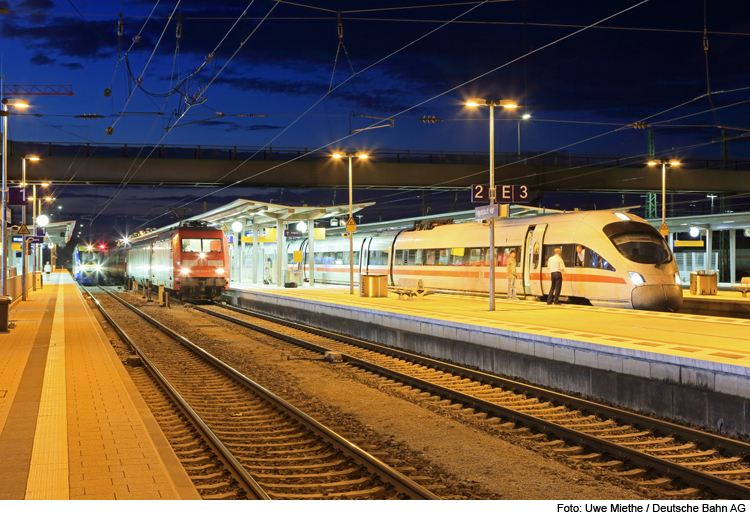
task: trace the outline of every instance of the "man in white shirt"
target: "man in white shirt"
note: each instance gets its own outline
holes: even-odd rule
[[[561,257],[561,248],[555,248],[553,256],[548,259],[548,266],[551,276],[551,285],[548,297],[547,304],[560,304],[558,299],[560,294],[563,280],[562,274],[565,270],[564,260]]]

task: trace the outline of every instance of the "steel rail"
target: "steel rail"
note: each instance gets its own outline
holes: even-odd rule
[[[248,497],[263,500],[271,499],[257,482],[231,453],[222,442],[211,430],[147,356],[118,324],[114,320],[106,310],[87,288],[80,286],[90,297],[105,318],[127,344],[140,358],[155,379],[174,403],[185,415],[201,436],[208,444],[243,490],[247,493]],[[105,293],[112,294],[102,288]]]
[[[326,441],[397,489],[413,498],[429,500],[440,500],[437,496],[425,488],[336,433],[281,398],[274,394],[181,335],[146,314],[120,297],[106,290],[103,290],[151,324],[189,349],[208,361],[219,370],[260,395],[292,418],[299,421],[314,433]]]
[[[555,435],[571,443],[586,445],[615,458],[626,458],[638,465],[655,469],[661,473],[677,477],[687,483],[708,488],[725,496],[750,500],[750,488],[734,482],[641,452],[631,448],[559,425],[534,416],[499,405],[398,372],[343,353],[342,358],[352,364],[455,401],[472,408],[507,418]],[[737,441],[596,403],[488,374],[483,373],[327,331],[242,309],[216,304],[224,308],[279,324],[344,342],[351,345],[387,354],[415,363],[486,384],[523,393],[531,393],[570,407],[580,407],[588,411],[595,410],[595,414],[616,418],[626,423],[634,423],[640,428],[667,436],[680,435],[696,442],[708,444],[715,448],[745,457],[750,450],[750,445]],[[267,328],[196,306],[200,311],[322,353],[333,351],[314,343],[301,344],[304,340],[276,332]]]

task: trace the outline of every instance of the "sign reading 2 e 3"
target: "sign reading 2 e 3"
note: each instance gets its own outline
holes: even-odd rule
[[[496,203],[525,203],[531,200],[528,186],[524,185],[503,185],[494,187],[496,193],[495,200]],[[486,184],[474,184],[471,188],[471,202],[490,203],[490,186]]]

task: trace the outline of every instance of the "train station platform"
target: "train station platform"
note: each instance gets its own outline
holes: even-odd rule
[[[16,301],[11,305],[9,319],[13,327],[7,333],[0,333],[0,499],[20,500],[25,499],[200,499],[198,494],[70,275],[66,272],[53,273],[42,289],[28,292],[28,301]]]
[[[689,289],[683,290],[683,305],[680,312],[701,315],[708,315],[720,317],[741,318],[750,319],[750,296],[744,296],[738,291],[732,291],[728,288],[725,290],[718,290],[716,295],[695,295],[690,293]]]
[[[387,298],[365,298],[349,294],[348,287],[325,287],[286,289],[267,286],[236,285],[227,298],[230,303],[320,327],[508,377],[515,377],[558,390],[574,393],[724,432],[750,434],[750,320],[689,314],[652,312],[571,305],[553,305],[531,300],[510,301],[498,296],[494,313],[488,310],[488,298],[434,294],[419,300],[399,300],[393,292]]]

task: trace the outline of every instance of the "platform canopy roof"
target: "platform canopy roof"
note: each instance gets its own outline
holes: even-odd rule
[[[231,233],[231,224],[236,221],[240,221],[246,226],[252,225],[254,220],[261,227],[275,227],[278,220],[285,222],[295,222],[348,216],[349,206],[345,204],[332,206],[291,206],[279,204],[260,202],[244,199],[238,199],[232,202],[201,214],[184,219],[183,223],[191,221],[203,221],[215,227],[220,228],[226,227]],[[169,225],[142,235],[150,237],[176,227],[180,224],[176,222]],[[353,215],[368,206],[376,204],[374,202],[352,204]]]
[[[680,232],[688,232],[692,226],[704,229],[718,230],[737,229],[750,229],[750,212],[734,212],[732,213],[725,213],[675,217],[666,219],[667,225],[671,233]],[[661,223],[661,218],[656,219],[650,219],[647,221],[659,230]]]
[[[51,223],[46,226],[46,236],[51,242],[64,245],[69,242],[75,230],[76,221],[67,221],[63,222],[59,222]]]

